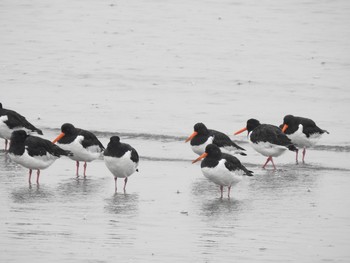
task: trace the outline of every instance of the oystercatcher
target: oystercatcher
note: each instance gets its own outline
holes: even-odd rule
[[[13,131],[18,130],[24,130],[27,132],[35,132],[41,135],[43,135],[42,131],[34,126],[26,120],[27,119],[15,111],[3,108],[1,102],[0,104],[0,137],[4,139],[5,139],[5,150],[7,150],[8,140],[10,140]]]
[[[104,160],[107,167],[114,176],[115,184],[115,192],[117,192],[117,178],[124,178],[124,187],[123,189],[125,193],[128,177],[132,175],[135,171],[139,172],[138,171],[139,156],[136,150],[128,144],[120,142],[120,138],[117,136],[112,136],[104,152]]]
[[[273,165],[274,169],[276,169],[275,165],[273,161],[273,157],[277,157],[284,153],[287,149],[293,151],[297,151],[297,149],[288,137],[283,133],[279,127],[273,125],[267,124],[260,124],[259,120],[253,119],[249,119],[246,126],[233,134],[237,135],[247,130],[248,132],[248,139],[254,149],[261,154],[268,157],[266,162],[262,168],[266,168],[265,167],[270,160]]]
[[[68,156],[72,155],[70,152],[62,149],[48,140],[35,136],[27,135],[26,131],[20,130],[12,132],[11,141],[9,149],[9,155],[12,160],[17,163],[29,169],[29,184],[31,184],[31,177],[33,169],[37,170],[37,178],[36,182],[39,183],[40,170],[48,167],[57,159],[61,156]]]
[[[52,141],[63,149],[67,150],[73,153],[73,155],[68,157],[76,161],[76,176],[79,177],[79,161],[84,161],[84,170],[83,174],[86,178],[86,171],[87,163],[99,158],[104,150],[104,147],[94,134],[89,131],[74,127],[71,123],[66,123],[61,126],[61,133]]]
[[[302,161],[304,164],[306,149],[315,145],[324,133],[330,134],[329,132],[318,127],[314,121],[310,119],[302,117],[299,117],[291,115],[286,115],[283,120],[283,124],[280,127],[282,126],[282,130],[291,140],[297,147],[303,148],[302,157]],[[298,149],[296,152],[296,162],[298,165]]]
[[[187,138],[185,142],[190,141],[191,147],[194,152],[199,155],[204,154],[206,146],[210,144],[214,144],[218,146],[222,152],[229,153],[234,152],[232,153],[237,153],[241,155],[247,155],[242,151],[246,150],[235,143],[225,134],[221,132],[215,130],[209,129],[202,123],[196,123],[194,126],[194,132]]]
[[[223,198],[223,187],[226,186],[228,187],[228,197],[230,197],[231,186],[236,184],[242,179],[242,175],[253,176],[253,172],[248,170],[237,158],[229,154],[222,153],[219,147],[213,144],[208,144],[205,149],[205,152],[196,159],[191,163],[194,163],[204,158],[204,159],[201,163],[201,168],[203,175],[207,178],[212,182],[220,186],[221,198]]]

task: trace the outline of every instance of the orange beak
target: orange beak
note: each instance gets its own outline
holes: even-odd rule
[[[198,158],[191,162],[193,163],[191,164],[195,163],[200,160],[206,157],[208,155],[206,152],[204,153],[198,157]]]
[[[285,133],[285,132],[288,127],[287,123],[286,125],[285,123],[282,129],[282,132]]]
[[[237,135],[247,130],[246,126],[245,128],[243,128],[235,132],[234,135]]]
[[[185,142],[187,142],[193,139],[198,133],[199,132],[193,132],[190,137],[187,138]]]
[[[54,144],[58,141],[63,137],[65,136],[65,132],[64,134],[63,132],[59,134],[52,142]]]

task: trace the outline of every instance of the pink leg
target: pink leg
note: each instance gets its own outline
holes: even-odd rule
[[[39,184],[40,170],[37,170],[37,178],[36,183]]]
[[[228,198],[230,198],[230,194],[231,186],[228,186]]]
[[[303,154],[302,157],[302,162],[305,163],[304,159],[305,157],[306,152],[306,148],[304,148],[302,154]]]
[[[79,177],[79,161],[76,161],[76,177]]]
[[[117,177],[114,178],[115,182],[115,194],[117,191]]]
[[[272,157],[270,156],[269,156],[266,161],[264,165],[261,167],[264,169],[268,163],[270,160],[271,162]]]
[[[221,200],[223,197],[223,186],[220,186],[221,196]]]
[[[83,168],[84,166],[84,177],[86,177],[86,173],[87,163],[85,161]]]
[[[271,156],[271,161],[273,165],[274,169],[275,170],[276,170],[276,166],[275,165],[272,157]]]
[[[29,169],[29,184],[31,184],[31,183],[32,169]]]
[[[298,164],[298,152],[299,150],[297,148],[296,153],[296,164]]]
[[[124,188],[123,189],[125,193],[126,190],[126,186],[128,179],[128,178],[127,176],[124,180]]]

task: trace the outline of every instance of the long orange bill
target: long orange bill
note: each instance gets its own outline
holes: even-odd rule
[[[208,155],[206,152],[201,155],[196,159],[192,161],[192,164],[206,157]]]
[[[237,135],[247,130],[246,126],[245,128],[243,128],[235,132],[234,135]]]
[[[282,132],[285,133],[285,132],[288,127],[287,123],[286,125],[285,123],[282,129]]]
[[[58,141],[63,137],[65,136],[65,132],[64,134],[63,132],[59,134],[52,142],[54,144]]]
[[[199,132],[193,132],[190,137],[187,138],[185,142],[187,142],[193,139],[198,133]]]

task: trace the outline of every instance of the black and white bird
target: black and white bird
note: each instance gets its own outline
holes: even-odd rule
[[[291,141],[282,131],[279,127],[273,125],[267,124],[260,124],[259,120],[253,119],[249,119],[246,126],[233,134],[237,135],[247,130],[248,132],[248,139],[252,146],[254,150],[263,155],[268,157],[266,162],[262,168],[264,168],[270,161],[273,165],[274,169],[276,169],[275,165],[273,161],[273,157],[277,157],[284,153],[286,150],[297,151],[297,149]]]
[[[120,142],[120,138],[117,136],[112,136],[104,152],[104,160],[107,167],[114,176],[115,184],[115,192],[117,192],[117,178],[124,178],[124,186],[123,190],[126,191],[126,186],[128,179],[128,177],[132,175],[135,171],[139,172],[138,171],[139,156],[137,152],[133,147],[128,144]]]
[[[306,149],[314,146],[319,140],[324,133],[330,134],[329,132],[318,127],[314,121],[308,118],[294,116],[292,115],[286,115],[283,120],[283,124],[279,127],[282,127],[282,130],[295,145],[300,148],[303,148],[302,157],[302,161],[304,164]],[[298,149],[296,152],[296,163],[298,163]]]
[[[234,142],[225,134],[221,132],[215,130],[209,129],[202,123],[196,123],[194,126],[194,132],[187,138],[185,142],[190,141],[191,147],[194,152],[199,155],[203,154],[205,152],[206,146],[210,144],[214,144],[219,147],[222,152],[235,154],[246,155],[243,151],[245,151],[245,149],[239,146]]]
[[[5,139],[5,150],[7,150],[8,140],[10,140],[13,131],[20,130],[24,130],[28,133],[33,132],[35,132],[41,135],[43,134],[41,130],[37,128],[27,121],[26,118],[15,111],[3,108],[2,104],[0,102],[0,137],[4,139]]]
[[[220,148],[213,144],[208,144],[205,149],[205,152],[196,159],[191,163],[194,163],[202,159],[201,165],[201,169],[204,176],[212,182],[220,186],[221,198],[223,198],[223,186],[228,187],[228,197],[230,197],[230,191],[232,186],[236,184],[241,180],[243,175],[253,176],[253,172],[249,170],[235,157],[229,154],[223,153],[221,152]]]
[[[70,156],[71,153],[62,149],[48,140],[35,136],[27,135],[26,131],[20,130],[13,132],[11,138],[11,143],[9,149],[9,156],[11,160],[29,169],[29,184],[31,184],[31,180],[32,170],[37,170],[37,178],[36,182],[39,183],[40,170],[45,169],[51,165],[52,165],[54,161],[62,156]]]
[[[84,169],[83,174],[86,178],[86,171],[87,163],[97,159],[101,156],[105,148],[102,144],[92,132],[74,127],[71,123],[66,123],[61,126],[61,133],[52,141],[63,149],[72,152],[73,156],[69,156],[71,159],[76,161],[76,176],[79,177],[79,163],[80,161],[84,162]]]

